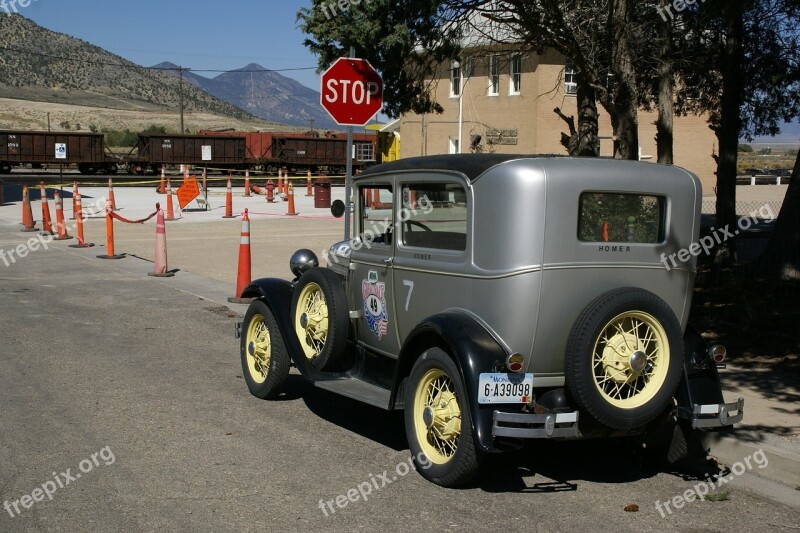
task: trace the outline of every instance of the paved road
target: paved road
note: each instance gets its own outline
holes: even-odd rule
[[[434,486],[403,466],[408,456],[401,416],[362,405],[313,388],[296,375],[290,376],[285,396],[271,403],[250,397],[242,380],[236,340],[232,336],[236,315],[226,307],[197,295],[218,282],[198,283],[197,290],[185,292],[136,273],[138,258],[115,262],[94,259],[98,251],[70,250],[60,242],[7,266],[0,261],[0,505],[8,501],[11,511],[0,509],[0,531],[138,531],[142,530],[245,531],[353,530],[378,531],[437,530],[587,530],[779,530],[800,523],[800,511],[749,493],[742,477],[727,483],[728,502],[695,501],[662,518],[654,505],[683,493],[699,481],[647,469],[620,441],[538,444],[521,452],[488,461],[484,476],[470,487],[454,491]],[[7,250],[27,238],[13,226],[0,224],[0,249]],[[337,508],[336,497],[371,483],[373,493]],[[320,500],[333,501],[334,513],[321,511]],[[628,502],[640,505],[639,513],[622,511]],[[26,493],[44,501],[26,500]]]

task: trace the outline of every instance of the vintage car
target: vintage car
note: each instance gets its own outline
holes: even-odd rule
[[[298,250],[289,262],[294,281],[271,278],[254,280],[242,296],[254,298],[239,329],[243,373],[250,392],[261,399],[277,397],[292,365],[316,386],[387,410],[403,410],[411,455],[427,459],[420,475],[445,487],[464,483],[475,475],[485,454],[519,447],[527,439],[565,439],[635,435],[674,461],[686,453],[686,432],[731,426],[743,417],[743,400],[725,404],[716,367],[726,358],[723,346],[708,347],[700,335],[687,325],[694,284],[702,193],[698,177],[678,167],[607,159],[473,154],[412,158],[374,167],[353,179],[353,237],[325,250],[326,268],[310,250]]]

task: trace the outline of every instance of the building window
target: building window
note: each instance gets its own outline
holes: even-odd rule
[[[470,78],[474,77],[475,69],[475,63],[476,65],[475,57],[470,57],[465,60],[464,69],[464,79],[466,83]]]
[[[450,97],[456,97],[460,96],[461,90],[461,80],[462,76],[461,65],[457,62],[453,62],[451,66],[451,86]]]
[[[577,94],[577,79],[576,70],[574,64],[570,61],[568,61],[565,66],[564,71],[564,79],[565,93],[569,95],[573,95]]]
[[[449,138],[449,153],[452,154],[456,154],[460,153],[459,150],[459,142],[457,138]]]
[[[495,55],[489,57],[489,78],[488,95],[499,95],[500,72],[499,57]]]
[[[520,94],[521,84],[521,56],[517,55],[513,55],[511,59],[510,68],[510,94],[515,95]]]
[[[374,147],[372,143],[357,143],[354,145],[355,151],[355,159],[358,161],[375,161]]]

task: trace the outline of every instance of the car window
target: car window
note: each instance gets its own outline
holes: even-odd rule
[[[367,185],[359,188],[359,195],[362,217],[358,231],[362,242],[390,245],[392,241],[393,229],[392,225],[393,199],[392,185]]]
[[[405,246],[445,250],[466,251],[467,233],[467,217],[468,209],[466,192],[462,186],[454,183],[425,183],[423,184],[407,184],[402,187],[403,208],[397,217],[401,228],[402,241]]]
[[[665,231],[665,197],[652,195],[585,192],[580,198],[578,237],[581,241],[596,242],[615,242],[658,243],[664,241]]]

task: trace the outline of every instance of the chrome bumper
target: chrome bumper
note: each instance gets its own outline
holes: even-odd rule
[[[510,413],[498,411],[493,411],[493,418],[492,435],[496,437],[531,438],[577,438],[580,434],[578,430],[578,412],[537,414],[533,413]]]
[[[744,398],[739,398],[736,402],[721,404],[694,405],[690,417],[692,428],[714,428],[718,427],[729,426],[739,422],[743,419],[744,409]],[[730,414],[733,410],[737,414]]]

